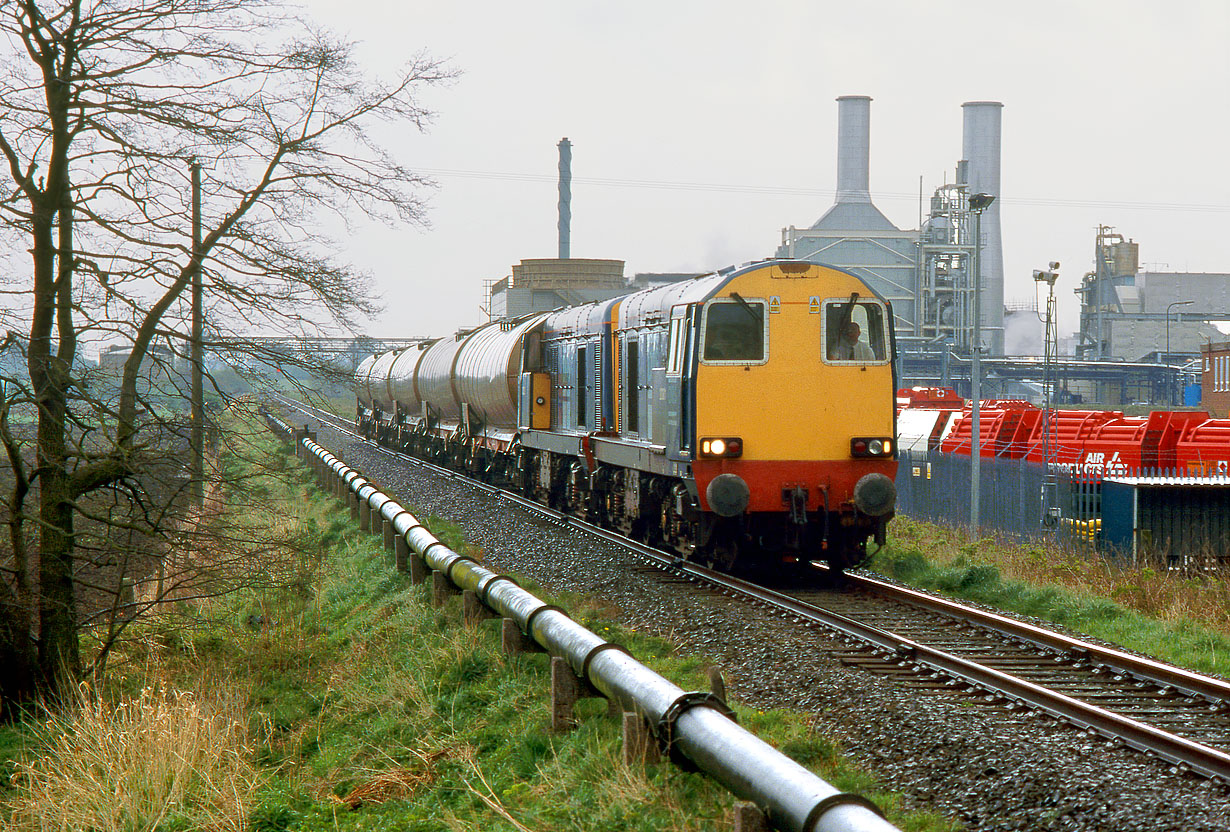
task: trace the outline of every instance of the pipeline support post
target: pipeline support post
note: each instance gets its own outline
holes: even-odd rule
[[[432,598],[433,606],[439,607],[444,605],[449,597],[460,593],[460,591],[448,578],[444,573],[437,570],[432,570]]]
[[[638,713],[624,711],[622,715],[622,736],[623,742],[622,759],[626,766],[658,764],[662,758],[659,747],[646,718]]]
[[[395,539],[396,535],[393,523],[386,518],[382,518],[383,540],[383,544],[386,551],[392,554],[395,550]]]
[[[409,555],[409,568],[412,585],[418,585],[424,583],[427,578],[428,571],[426,562],[416,553],[411,552]]]
[[[351,519],[353,521],[360,521],[360,503],[357,493],[347,490],[347,500],[349,504]]]
[[[744,801],[735,803],[731,811],[733,818],[732,825],[734,832],[771,832],[767,817],[761,809],[753,803]]]
[[[400,573],[405,573],[408,569],[408,559],[410,556],[410,548],[403,535],[396,535],[394,543],[394,557],[396,570]]]
[[[514,655],[532,652],[544,652],[546,651],[531,638],[522,632],[516,621],[510,618],[502,618],[501,647],[505,655]]]
[[[361,500],[359,504],[359,527],[362,532],[370,532],[371,528],[371,510],[370,505],[367,500]]]
[[[462,593],[463,619],[467,625],[476,625],[485,620],[496,617],[496,613],[479,600],[477,593],[472,590],[466,589]]]
[[[577,727],[578,722],[575,715],[575,704],[583,697],[601,695],[586,681],[579,678],[565,659],[555,655],[551,660],[551,728],[553,733],[564,733]]]

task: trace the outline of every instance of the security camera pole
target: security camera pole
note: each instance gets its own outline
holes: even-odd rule
[[[974,238],[973,261],[974,266],[973,333],[971,348],[971,500],[970,519],[971,533],[977,536],[980,524],[980,402],[981,310],[981,218],[983,211],[992,204],[996,197],[985,193],[969,196],[969,207],[974,215]]]

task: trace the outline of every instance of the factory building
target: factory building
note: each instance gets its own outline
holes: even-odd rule
[[[525,259],[512,267],[512,274],[488,286],[490,319],[513,318],[536,311],[548,311],[562,306],[575,305],[617,296],[628,291],[623,272],[624,260],[570,258],[542,259]]]
[[[838,98],[838,163],[836,203],[811,226],[801,229],[793,226],[783,229],[777,256],[806,259],[847,269],[863,278],[893,304],[898,335],[904,342],[949,343],[960,352],[969,353],[973,329],[973,267],[975,222],[967,200],[970,195],[981,193],[1000,196],[1001,103],[980,101],[963,104],[963,160],[957,165],[956,182],[939,187],[931,199],[929,215],[919,230],[900,230],[875,207],[869,191],[870,97],[845,96]],[[982,342],[989,356],[1005,353],[1003,262],[998,200],[983,211],[980,219],[982,292],[981,315]]]
[[[1209,321],[1230,320],[1230,274],[1162,272],[1139,269],[1139,244],[1116,233],[1112,227],[1100,226],[1095,240],[1095,270],[1086,274],[1076,292],[1081,300],[1080,328],[1076,347],[1078,359],[1117,360],[1179,364],[1198,356],[1204,343],[1224,340],[1224,335]]]
[[[1230,418],[1230,341],[1223,340],[1218,342],[1211,342],[1200,345],[1201,361],[1201,407],[1217,418]]]

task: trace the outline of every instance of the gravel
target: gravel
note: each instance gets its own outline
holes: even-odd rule
[[[818,730],[835,740],[848,755],[872,771],[886,787],[902,793],[907,808],[932,809],[975,830],[1186,830],[1230,830],[1230,789],[1030,712],[1007,712],[967,693],[906,687],[891,679],[841,665],[825,651],[832,642],[821,632],[803,630],[777,616],[692,585],[666,580],[642,567],[620,548],[573,529],[560,527],[447,478],[399,462],[321,424],[318,441],[373,478],[421,517],[438,515],[458,524],[493,569],[527,575],[554,591],[588,592],[615,605],[626,626],[667,636],[685,650],[703,654],[722,667],[731,699],[753,708],[783,707],[808,714]]]

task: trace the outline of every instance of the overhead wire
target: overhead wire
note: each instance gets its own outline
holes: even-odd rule
[[[831,189],[728,183],[687,182],[641,179],[583,177],[572,176],[573,185],[591,185],[605,187],[643,188],[665,190],[741,193],[788,196],[814,196],[828,199],[835,198],[836,191]],[[1046,207],[1085,208],[1102,208],[1202,212],[1230,212],[1230,205],[1169,202],[1139,202],[1118,200],[1068,199],[1050,197],[1009,196],[1000,198],[1001,204]],[[555,182],[558,178],[552,174],[419,168],[418,172],[431,176],[508,181],[543,182]],[[877,192],[875,198],[888,201],[901,200],[918,201],[918,193],[893,192]]]

